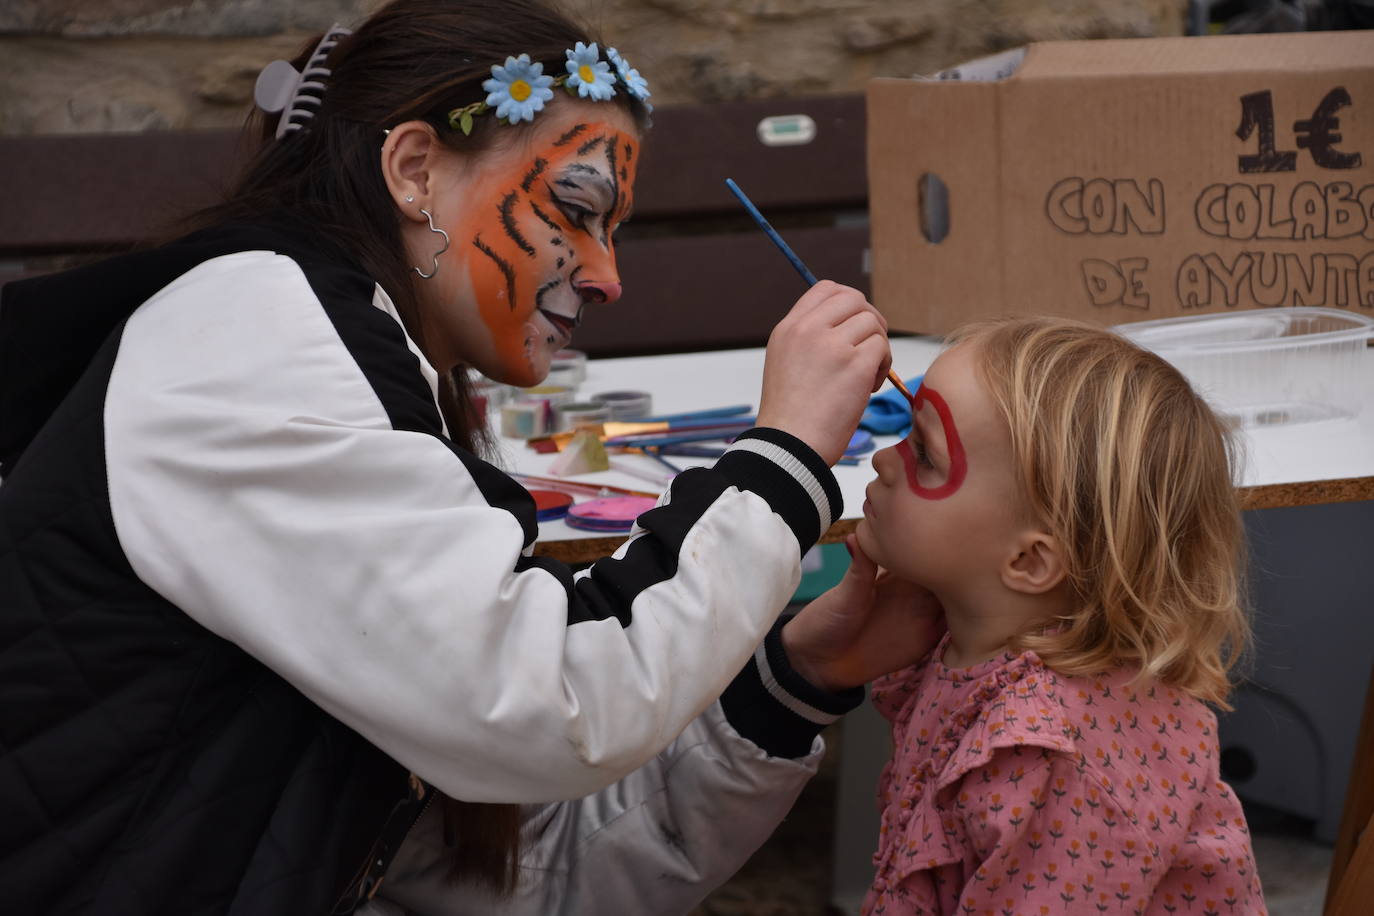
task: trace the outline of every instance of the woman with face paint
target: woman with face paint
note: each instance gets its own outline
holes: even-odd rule
[[[538,528],[530,495],[487,461],[464,383],[469,368],[514,385],[536,384],[582,320],[621,294],[612,233],[631,211],[648,111],[646,82],[620,54],[533,0],[396,0],[349,32],[337,28],[258,80],[262,145],[222,203],[199,215],[189,235],[77,270],[5,286],[0,333],[0,878],[13,912],[77,914],[682,913],[735,870],[771,831],[819,763],[820,729],[859,702],[858,680],[821,673],[866,631],[864,613],[839,614],[783,640],[777,617],[800,579],[800,559],[842,508],[831,470],[888,362],[884,323],[858,292],[823,281],[795,303],[770,338],[758,425],[714,465],[680,475],[625,548],[579,573],[531,553]]]

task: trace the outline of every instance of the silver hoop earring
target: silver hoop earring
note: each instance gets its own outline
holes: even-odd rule
[[[421,208],[420,212],[425,215],[428,221],[430,231],[442,235],[444,242],[443,247],[433,255],[433,264],[431,272],[426,274],[417,267],[411,267],[421,278],[430,279],[436,274],[439,266],[437,258],[449,248],[450,242],[448,234],[442,229],[435,227],[431,213],[426,208]]]

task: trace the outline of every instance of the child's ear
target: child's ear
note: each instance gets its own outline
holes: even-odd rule
[[[1001,575],[1004,585],[1013,591],[1029,594],[1042,594],[1055,588],[1066,578],[1066,570],[1057,540],[1044,531],[1031,529],[1024,532],[1018,537],[1014,554],[1003,564]]]

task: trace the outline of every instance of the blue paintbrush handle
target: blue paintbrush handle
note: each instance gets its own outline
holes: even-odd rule
[[[640,451],[645,455],[653,459],[668,469],[674,474],[682,473],[683,468],[674,464],[664,457],[660,449],[649,448],[645,448]]]
[[[725,407],[640,418],[636,418],[635,422],[674,422],[699,418],[714,418],[739,416],[750,412],[752,405],[744,404]]]
[[[726,184],[744,206],[760,227],[786,257],[810,287],[817,283],[817,279],[782,239],[732,179],[726,178]],[[914,398],[895,371],[889,366],[887,377],[909,403]]]
[[[750,416],[740,416],[729,415],[725,416],[709,416],[691,417],[679,420],[668,420],[670,430],[716,427],[737,426],[747,428],[755,424],[756,417]]]
[[[787,258],[809,286],[816,285],[817,279],[791,249],[755,206],[732,179],[726,178],[726,185],[739,200],[759,226]]]
[[[639,448],[651,448],[682,443],[733,438],[746,430],[748,426],[727,428],[718,427],[702,429],[694,432],[689,430],[663,435],[643,435],[608,438],[604,443],[607,447],[624,446]]]

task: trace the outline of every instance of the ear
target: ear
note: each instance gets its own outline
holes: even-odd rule
[[[438,158],[445,150],[431,125],[419,120],[411,120],[397,125],[389,131],[380,153],[381,172],[394,203],[406,218],[422,223],[426,219],[419,211],[424,208],[434,211],[432,196],[435,191],[435,168]]]
[[[1039,530],[1029,530],[1019,535],[1013,553],[1002,566],[1001,575],[1003,583],[1008,589],[1025,594],[1043,594],[1055,588],[1066,578],[1067,572],[1057,540],[1046,532]]]

